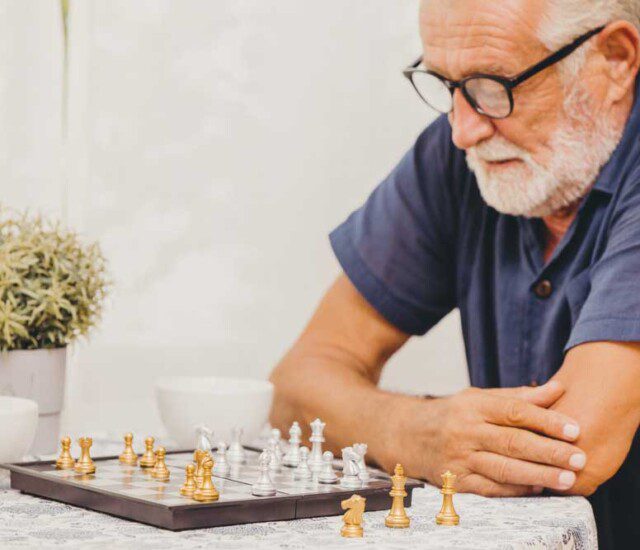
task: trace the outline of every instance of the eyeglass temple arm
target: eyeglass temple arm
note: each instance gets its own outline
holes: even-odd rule
[[[521,83],[537,73],[565,58],[589,39],[596,34],[603,30],[605,27],[604,25],[590,31],[577,39],[572,43],[566,45],[550,56],[537,64],[516,76],[511,81],[511,85],[515,86]]]

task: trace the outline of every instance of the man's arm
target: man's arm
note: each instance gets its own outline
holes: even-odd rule
[[[489,495],[518,495],[531,493],[533,487],[563,488],[561,474],[580,469],[571,464],[572,457],[583,454],[581,450],[568,442],[576,438],[578,430],[575,421],[563,414],[546,409],[563,394],[562,384],[556,383],[533,389],[500,391],[469,389],[451,397],[429,400],[382,391],[376,387],[383,367],[388,358],[405,343],[408,337],[380,316],[357,291],[346,276],[342,275],[329,290],[302,335],[270,376],[275,386],[275,398],[270,421],[285,431],[294,419],[306,423],[318,415],[327,422],[327,442],[334,451],[355,441],[364,441],[369,445],[370,457],[389,471],[399,460],[410,475],[438,482],[440,473],[448,468],[459,474],[459,490]],[[508,457],[521,466],[512,471],[500,471],[501,465],[493,459],[500,456]]]
[[[592,342],[574,347],[567,353],[564,364],[554,378],[566,386],[566,393],[554,404],[553,408],[569,415],[580,423],[581,433],[577,443],[587,454],[588,461],[569,494],[590,495],[604,482],[615,474],[628,454],[633,438],[640,424],[640,343]]]

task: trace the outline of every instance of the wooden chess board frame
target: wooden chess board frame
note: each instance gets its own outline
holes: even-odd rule
[[[366,511],[388,510],[392,502],[390,497],[391,481],[384,472],[368,469],[375,474],[372,482],[366,483],[360,489],[344,489],[335,485],[332,492],[309,492],[297,495],[284,495],[280,492],[274,497],[254,497],[242,500],[223,500],[207,503],[202,503],[184,498],[184,503],[175,503],[176,499],[170,499],[169,503],[111,491],[99,486],[81,485],[50,475],[56,460],[6,464],[0,465],[11,471],[11,487],[25,493],[53,500],[174,531],[261,522],[339,515],[344,513],[340,506],[341,501],[356,493],[366,498]],[[411,506],[412,489],[425,486],[421,481],[407,478],[405,506]],[[101,462],[117,460],[117,456],[93,458],[97,468],[95,478],[99,476]],[[168,451],[166,458],[191,451]],[[247,485],[249,490],[253,479],[233,482]],[[260,453],[259,449],[245,446],[245,450]]]

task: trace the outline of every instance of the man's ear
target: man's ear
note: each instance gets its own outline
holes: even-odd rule
[[[608,84],[607,101],[613,104],[623,99],[635,86],[635,79],[640,66],[640,32],[631,22],[620,20],[607,25],[597,37],[597,48],[603,57],[605,74]]]

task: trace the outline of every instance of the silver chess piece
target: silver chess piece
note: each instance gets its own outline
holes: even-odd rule
[[[309,441],[312,443],[312,447],[309,462],[309,467],[313,473],[317,473],[323,468],[323,458],[322,443],[326,440],[323,436],[323,431],[327,423],[322,422],[319,418],[316,418],[310,425],[312,432]]]
[[[289,446],[287,451],[283,458],[283,463],[285,466],[294,467],[298,466],[300,454],[299,449],[302,431],[297,421],[294,421],[289,431],[290,438],[289,439]]]
[[[242,464],[246,461],[244,447],[243,449],[241,441],[243,429],[239,427],[237,427],[232,430],[232,441],[227,453],[227,459],[230,465],[237,465]]]
[[[281,460],[282,458],[284,453],[282,444],[283,444],[281,436],[281,432],[278,428],[274,428],[272,429],[271,430],[271,434],[270,438],[271,440],[275,440],[277,443],[277,447],[280,454]]]
[[[370,475],[366,465],[365,458],[364,458],[368,449],[368,445],[364,443],[354,443],[352,447],[354,451],[358,457],[357,463],[359,471],[358,476],[360,480],[365,482],[370,479]]]
[[[260,471],[258,479],[252,486],[252,494],[255,496],[274,496],[276,493],[276,489],[271,479],[269,472],[269,465],[271,458],[269,449],[265,449],[261,454],[259,458],[259,465]]]
[[[294,479],[306,481],[311,480],[313,475],[308,463],[309,457],[309,450],[306,446],[302,446],[299,450],[299,461],[298,465],[294,471]]]
[[[197,440],[196,444],[196,448],[206,452],[210,452],[212,447],[213,435],[213,431],[203,424],[201,424],[195,427],[195,431]]]
[[[229,474],[230,469],[230,465],[227,459],[227,446],[225,442],[220,442],[215,456],[213,472],[215,474],[224,476]]]
[[[271,454],[271,459],[269,465],[270,470],[274,472],[279,472],[282,467],[282,455],[279,444],[279,440],[273,437],[269,440],[268,447]]]
[[[338,477],[333,467],[333,459],[334,457],[332,451],[325,451],[322,456],[323,464],[321,471],[318,474],[318,482],[325,484],[332,484],[338,482]]]
[[[347,447],[342,449],[343,471],[343,475],[340,481],[340,486],[347,489],[356,489],[362,487],[362,482],[359,477],[359,472],[358,461],[359,457],[355,452],[352,447]]]

